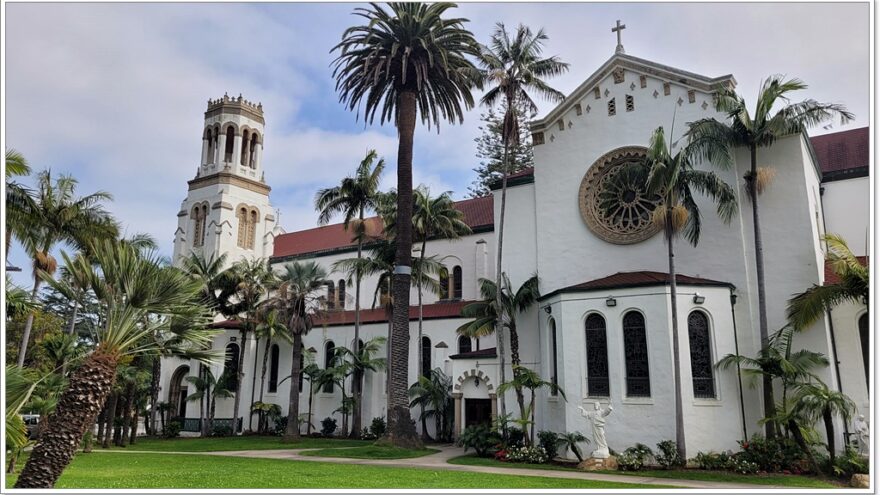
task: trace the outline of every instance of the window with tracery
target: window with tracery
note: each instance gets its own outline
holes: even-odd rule
[[[558,385],[558,373],[557,350],[557,337],[555,320],[551,319],[550,322],[550,336],[551,358],[551,375],[550,380],[553,385]],[[557,388],[551,388],[551,395],[555,396],[559,394]]]
[[[460,266],[455,266],[453,269],[452,286],[453,288],[452,293],[453,291],[452,297],[455,299],[462,299],[462,270]]]
[[[466,353],[472,351],[472,347],[471,338],[464,336],[459,336],[458,341],[458,353]]]
[[[650,397],[651,393],[647,342],[646,337],[645,321],[642,313],[631,311],[624,315],[623,322],[624,350],[626,377],[627,397]]]
[[[193,247],[200,247],[204,245],[205,233],[205,228],[207,213],[207,205],[197,205],[193,207],[191,215],[194,223],[193,236]]]
[[[688,317],[688,330],[690,354],[691,370],[694,394],[696,398],[716,398],[711,348],[708,317],[700,311],[694,311]]]
[[[336,362],[335,345],[333,341],[327,341],[325,345],[325,370],[327,370],[334,367]],[[332,381],[328,381],[323,387],[322,392],[327,393],[332,393],[334,389],[334,384]]]
[[[593,313],[586,318],[585,328],[587,363],[587,391],[589,397],[607,397],[610,393],[606,327],[605,319],[601,315]]]

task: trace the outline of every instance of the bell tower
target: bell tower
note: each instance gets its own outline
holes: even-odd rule
[[[200,253],[207,259],[227,253],[227,265],[243,258],[268,257],[272,255],[276,225],[275,213],[269,201],[270,188],[265,182],[262,159],[263,155],[265,120],[261,103],[253,103],[239,95],[236,99],[225,94],[222,98],[208,101],[203,124],[201,159],[194,178],[188,182],[188,193],[178,214],[178,227],[175,232],[173,261],[176,266],[193,252]]]

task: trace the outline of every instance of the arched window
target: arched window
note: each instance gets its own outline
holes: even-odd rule
[[[332,368],[335,364],[335,345],[333,341],[327,341],[325,345],[325,370]],[[334,384],[331,382],[329,382],[324,384],[322,392],[327,393],[332,393],[334,389]]]
[[[340,309],[345,309],[346,287],[346,283],[344,279],[340,279],[337,284],[337,307]]]
[[[249,143],[249,131],[245,129],[242,133],[242,144],[240,156],[240,164],[243,166],[247,166],[248,162],[247,160],[249,155],[247,147]]]
[[[453,289],[453,299],[462,299],[462,270],[460,266],[455,266],[453,269],[453,279],[452,283]]]
[[[327,289],[327,295],[326,299],[327,309],[331,309],[335,308],[336,299],[336,295],[334,283],[330,281],[326,283]]]
[[[444,267],[440,269],[439,276],[439,287],[440,285],[439,299],[444,300],[449,299],[450,294],[449,291],[450,287],[449,280],[449,274],[447,269]]]
[[[624,315],[623,322],[624,352],[625,361],[627,396],[632,397],[647,397],[651,395],[647,344],[646,339],[645,321],[643,315],[636,311],[630,311]]]
[[[688,317],[688,331],[691,368],[694,398],[716,398],[713,370],[713,361],[711,351],[708,317],[701,311],[693,311]]]
[[[301,351],[301,356],[299,368],[299,380],[298,389],[301,394],[303,390],[304,379],[304,375],[303,373],[306,354],[305,348],[302,343],[300,347]]]
[[[553,385],[558,385],[558,371],[557,348],[557,337],[555,319],[550,319],[550,338],[551,360],[551,373],[550,380]],[[558,390],[551,388],[551,395],[555,396],[558,395]]]
[[[210,164],[214,162],[214,151],[215,141],[211,128],[205,130],[205,137],[207,141],[206,159],[206,163]]]
[[[224,155],[224,162],[228,163],[233,161],[233,157],[232,157],[234,145],[235,133],[235,128],[231,125],[227,127],[226,133],[226,137]]]
[[[381,282],[379,288],[380,300],[378,301],[380,305],[384,305],[390,294],[389,288],[389,284],[392,282],[389,278],[388,280]]]
[[[422,368],[421,372],[422,376],[426,377],[430,377],[430,372],[432,368],[431,363],[431,340],[427,336],[423,336],[421,342],[422,364]]]
[[[256,232],[256,228],[258,221],[258,213],[255,209],[250,211],[248,225],[247,240],[246,244],[247,249],[254,249]]]
[[[239,208],[237,213],[238,227],[237,246],[241,248],[246,248],[247,244],[248,220],[248,212],[246,207],[243,206]]]
[[[862,354],[866,380],[866,384],[868,387],[868,391],[870,391],[869,358],[870,348],[869,318],[867,312],[858,319],[858,327]]]
[[[203,230],[202,209],[198,204],[192,208],[191,217],[193,221],[193,247],[199,247],[203,245]]]
[[[247,162],[250,167],[255,169],[257,165],[255,158],[257,145],[259,144],[258,136],[256,132],[253,132],[251,138],[248,152],[249,154]]]
[[[458,353],[466,353],[472,351],[472,343],[470,338],[465,336],[458,336]]]
[[[238,391],[238,366],[240,349],[238,345],[234,343],[231,343],[226,346],[223,376],[225,376],[226,383],[229,390],[234,391]]]
[[[269,378],[268,391],[271,393],[277,392],[279,367],[279,346],[276,344],[272,344],[270,352],[270,363]]]
[[[606,324],[605,320],[601,315],[594,313],[588,316],[585,323],[585,332],[587,363],[587,391],[589,397],[608,397],[610,393],[608,358],[607,345]]]
[[[201,226],[200,231],[199,242],[199,246],[203,246],[205,238],[206,230],[206,224],[208,213],[208,207],[206,203],[201,206],[200,221]]]

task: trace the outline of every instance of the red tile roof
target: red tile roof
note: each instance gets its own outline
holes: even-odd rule
[[[858,168],[869,167],[869,127],[864,127],[818,136],[812,137],[811,142],[823,174]]]
[[[351,232],[346,231],[343,223],[331,225],[284,234],[275,238],[273,258],[308,254],[316,254],[337,249],[355,246]],[[492,227],[494,222],[493,211],[493,198],[489,196],[459,201],[454,204],[463,214],[465,222],[473,229]],[[378,216],[365,219],[367,230],[367,234],[372,237],[379,237],[382,233],[382,225]]]
[[[832,268],[830,263],[826,261],[825,268],[824,267],[825,272],[824,285],[830,285],[835,284],[840,282],[840,279],[837,275]],[[863,265],[866,266],[868,265],[868,260],[867,256],[857,256],[858,261]]]
[[[668,281],[668,273],[652,271],[637,271],[633,272],[620,272],[604,277],[559,289],[543,296],[542,300],[561,292],[568,292],[635,287],[666,285]],[[684,285],[696,285],[733,287],[731,283],[680,274],[676,274],[676,283]]]
[[[423,305],[423,319],[461,318],[461,308],[474,301],[446,301]],[[354,321],[354,309],[344,311],[330,311],[323,319],[315,322],[315,326],[330,326],[353,325]],[[384,323],[388,321],[384,307],[375,309],[362,309],[360,314],[361,324],[378,323]],[[411,321],[418,320],[418,306],[409,306],[409,317]]]

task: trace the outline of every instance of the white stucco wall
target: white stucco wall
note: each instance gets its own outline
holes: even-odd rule
[[[870,221],[870,176],[850,179],[833,181],[823,183],[824,192],[822,196],[827,232],[841,235],[846,240],[851,251],[858,256],[869,254],[866,250],[868,246]]]

